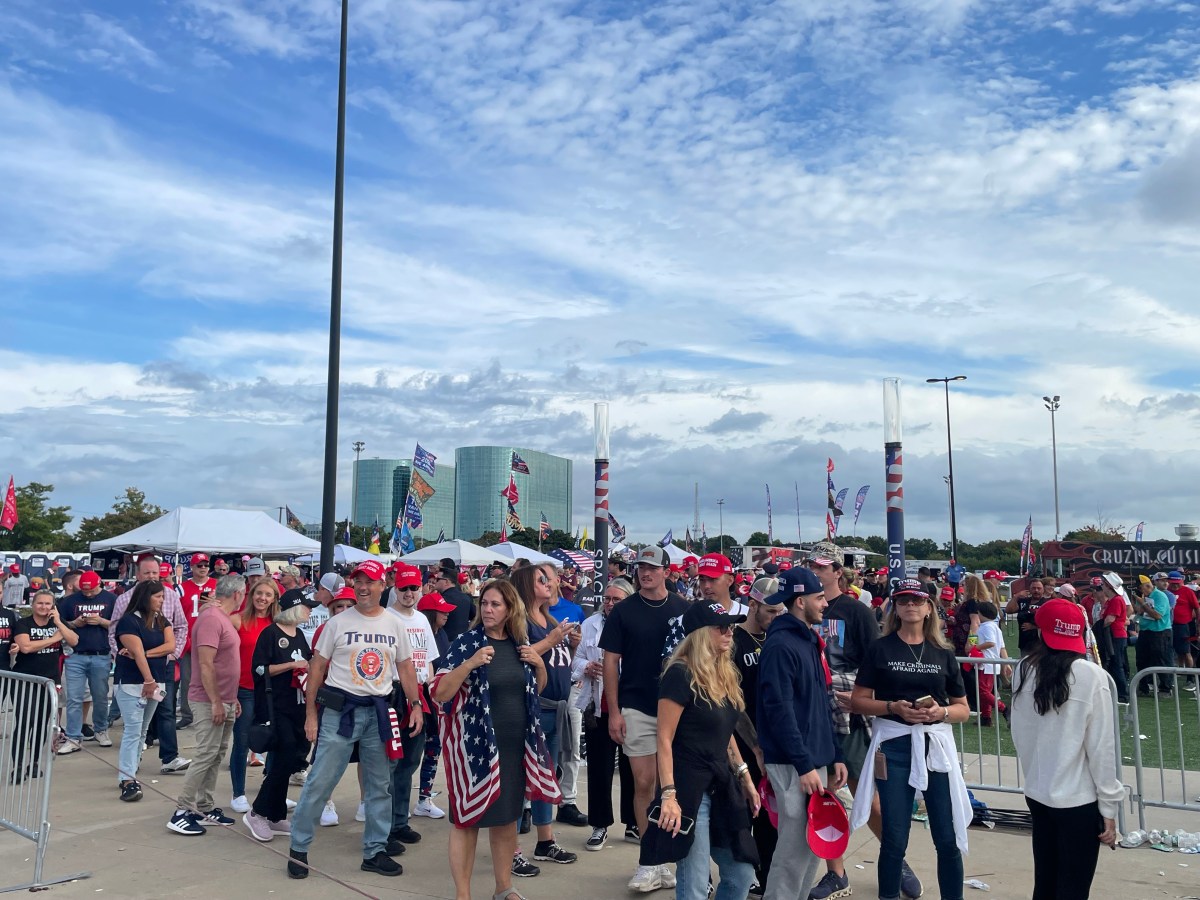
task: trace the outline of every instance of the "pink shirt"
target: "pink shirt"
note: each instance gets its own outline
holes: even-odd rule
[[[192,634],[192,672],[188,695],[189,702],[211,702],[203,684],[199,648],[204,647],[216,648],[214,667],[219,698],[224,703],[236,702],[241,666],[240,652],[241,642],[237,628],[220,604],[213,603],[201,609]]]

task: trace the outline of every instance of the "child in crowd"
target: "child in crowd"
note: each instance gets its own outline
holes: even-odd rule
[[[998,617],[998,608],[992,602],[980,602],[979,606],[980,622],[977,633],[978,643],[973,649],[980,651],[986,659],[1008,659],[1002,631],[997,621]],[[987,665],[981,667],[979,676],[981,703],[981,723],[986,727],[991,725],[994,705],[1007,720],[1008,712],[1006,705],[996,695],[996,676],[1002,672],[1010,678],[1011,666]]]

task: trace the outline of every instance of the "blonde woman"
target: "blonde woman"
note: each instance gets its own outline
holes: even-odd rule
[[[641,865],[659,865],[677,861],[677,900],[705,900],[709,886],[710,858],[718,864],[720,881],[715,894],[716,900],[745,900],[754,879],[758,856],[749,825],[760,809],[759,796],[732,735],[744,705],[738,672],[732,660],[733,626],[744,622],[747,616],[727,614],[721,604],[698,603],[691,605],[683,616],[684,639],[669,659],[660,683],[657,723],[657,757],[661,788],[659,810],[650,814],[650,825],[643,839]]]
[[[249,754],[255,757],[252,765],[263,766],[263,759],[249,752],[249,729],[254,720],[255,694],[252,659],[259,636],[271,625],[279,611],[280,590],[273,578],[265,577],[258,580],[250,590],[242,609],[231,617],[240,637],[240,671],[237,701],[241,704],[241,712],[235,722],[229,763],[232,791],[231,807],[238,813],[248,813],[252,805],[245,794],[247,760]]]

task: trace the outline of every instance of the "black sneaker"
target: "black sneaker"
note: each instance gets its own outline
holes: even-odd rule
[[[231,826],[235,824],[235,820],[229,817],[225,816],[221,808],[215,808],[202,814],[201,821],[206,825]]]
[[[83,741],[91,741],[95,740],[95,734],[94,730],[90,725],[84,724],[81,730]]]
[[[852,892],[849,883],[848,874],[838,875],[830,870],[810,892],[808,900],[832,900],[851,896]]]
[[[538,842],[535,848],[534,859],[541,861],[550,861],[561,864],[570,864],[577,861],[577,855],[562,848],[554,841]]]
[[[403,827],[392,831],[389,836],[389,840],[394,839],[406,844],[414,844],[421,841],[421,835],[407,825]]]
[[[594,827],[590,836],[585,843],[585,848],[589,851],[599,851],[604,849],[607,841],[607,828],[603,827]]]
[[[197,814],[178,809],[167,824],[168,829],[185,836],[200,836],[205,834],[207,829],[200,823],[200,818]]]
[[[587,816],[581,812],[574,803],[560,805],[556,818],[557,822],[576,827],[582,827],[587,826],[588,822]]]
[[[636,825],[627,825],[625,828],[623,840],[628,843],[640,844],[640,831]]]
[[[511,870],[513,875],[520,877],[534,877],[540,874],[541,868],[529,862],[523,855],[519,849],[514,853]]]
[[[532,827],[532,818],[530,809],[525,809],[522,813],[518,830],[519,834],[526,834],[530,832]]]
[[[139,801],[143,796],[142,790],[138,782],[130,780],[122,783],[120,787],[121,789],[120,799],[125,802],[132,802]]]
[[[287,865],[287,873],[290,878],[297,879],[302,879],[307,878],[309,874],[308,864],[308,854],[304,852],[289,850],[289,861]]]
[[[185,730],[193,725],[193,718],[182,718],[177,721],[176,730]]]
[[[384,852],[379,852],[373,858],[363,860],[361,864],[361,870],[370,872],[389,877],[402,875],[403,867]]]
[[[396,838],[389,837],[384,852],[389,856],[396,856],[403,855],[406,851],[406,845]]]

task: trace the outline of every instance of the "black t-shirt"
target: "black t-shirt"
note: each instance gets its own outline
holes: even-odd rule
[[[651,716],[656,716],[662,660],[662,650],[669,628],[670,619],[682,615],[688,607],[688,602],[678,594],[670,593],[662,601],[647,601],[638,591],[614,606],[606,621],[599,640],[600,649],[621,655],[620,677],[618,683],[618,705],[623,708],[631,708]]]
[[[304,634],[298,629],[294,636],[288,636],[279,625],[272,623],[259,634],[253,653],[251,663],[254,674],[255,696],[255,719],[262,723],[269,719],[264,679],[257,674],[260,668],[295,661],[311,659],[312,653]],[[297,713],[297,707],[304,708],[304,696],[297,683],[298,670],[287,670],[272,677],[272,701],[277,715]]]
[[[121,640],[121,635],[132,635],[140,638],[144,652],[163,646],[165,639],[165,624],[163,629],[150,628],[139,614],[126,614],[118,621],[115,631],[118,648],[124,648],[124,644]],[[142,685],[144,679],[134,659],[125,657],[118,654],[115,661],[114,683]],[[165,656],[147,658],[148,667],[155,681],[166,682],[167,660]]]
[[[927,695],[932,696],[939,704],[948,705],[950,698],[966,696],[961,670],[951,651],[928,642],[921,645],[909,645],[901,639],[897,631],[878,639],[869,647],[857,673],[856,686],[873,689],[875,699],[883,701],[907,700],[911,702]],[[898,714],[887,717],[903,724]]]
[[[765,634],[756,638],[739,625],[733,628],[733,660],[741,676],[741,686],[747,713],[751,721],[755,722],[757,706],[757,692],[761,651]]]
[[[11,671],[52,679],[58,683],[61,661],[63,653],[61,640],[32,653],[19,653]],[[19,619],[13,630],[14,640],[17,635],[25,634],[33,641],[39,641],[54,637],[58,633],[58,629],[51,620],[44,626],[37,625],[31,615]]]
[[[659,697],[675,702],[684,707],[672,744],[673,748],[683,748],[689,753],[711,760],[722,760],[726,758],[729,741],[739,716],[739,711],[727,702],[717,705],[696,698],[692,688],[692,678],[685,665],[676,662],[663,673],[659,686]]]
[[[1035,624],[1035,614],[1040,605],[1045,602],[1047,598],[1036,599],[1030,596],[1018,598],[1017,622],[1018,626],[1018,648],[1023,654],[1032,648],[1040,638],[1037,628],[1025,630],[1020,627],[1026,623]]]
[[[64,622],[70,622],[81,616],[97,615],[106,620],[111,620],[116,599],[109,591],[102,590],[90,599],[81,592],[77,592],[64,598],[59,604],[60,616]],[[79,636],[79,640],[74,650],[79,653],[110,653],[108,627],[99,625],[82,625],[74,629]],[[136,681],[140,684],[142,680],[140,676]]]
[[[441,592],[443,599],[455,606],[454,610],[447,614],[447,619],[444,628],[448,638],[452,641],[470,628],[473,615],[473,602],[472,597],[456,587],[451,587]]]
[[[10,650],[15,627],[20,618],[13,608],[0,608],[0,671],[8,671],[10,667]]]
[[[839,673],[852,672],[860,668],[866,650],[879,638],[879,625],[872,610],[853,594],[842,594],[826,607],[823,622],[816,627],[826,645],[826,657],[831,670]]]

